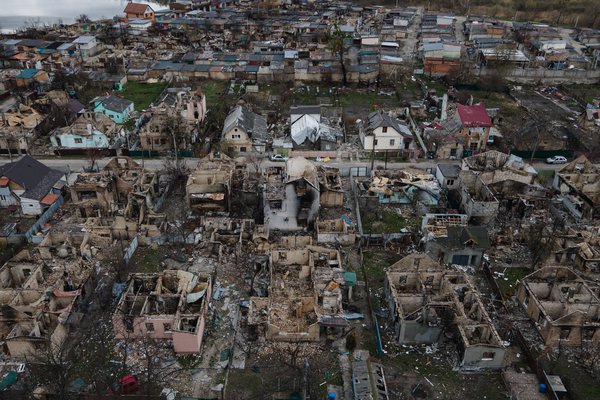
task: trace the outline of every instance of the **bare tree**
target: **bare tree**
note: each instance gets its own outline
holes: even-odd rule
[[[346,86],[347,84],[347,77],[345,61],[345,54],[348,49],[344,43],[346,35],[339,27],[337,24],[327,32],[327,41],[328,47],[332,52],[338,56],[341,65],[343,78],[343,85]]]
[[[35,352],[25,358],[32,378],[28,382],[29,390],[32,394],[38,388],[43,387],[48,393],[52,393],[60,400],[72,398],[69,392],[69,385],[78,376],[78,367],[72,357],[66,341],[60,344],[54,343],[49,339],[44,342],[39,342]]]
[[[545,223],[538,222],[529,226],[526,231],[526,238],[525,243],[530,252],[532,267],[536,269],[541,266],[552,252],[555,247],[555,242],[554,235],[551,228]]]

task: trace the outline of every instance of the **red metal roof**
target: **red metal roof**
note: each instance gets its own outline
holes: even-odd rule
[[[46,205],[52,205],[60,196],[61,195],[49,193],[41,200],[41,204]]]
[[[125,9],[124,8],[124,13],[129,14],[143,14],[145,13],[147,8],[150,7],[148,4],[140,3],[128,3]],[[149,10],[153,11],[151,8]]]
[[[485,106],[483,102],[475,105],[469,106],[464,106],[460,104],[457,105],[457,111],[460,119],[463,126],[468,127],[491,127],[492,125],[491,119],[487,113]]]

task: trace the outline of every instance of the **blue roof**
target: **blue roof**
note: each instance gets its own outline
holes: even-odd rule
[[[35,69],[23,69],[16,77],[16,78],[31,79],[37,74],[39,70]]]

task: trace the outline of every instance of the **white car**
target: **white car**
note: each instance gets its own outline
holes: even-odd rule
[[[567,159],[563,156],[553,156],[546,159],[546,163],[551,164],[562,164],[567,163]]]
[[[288,160],[289,157],[287,155],[277,154],[273,154],[270,156],[270,160],[273,161],[280,161],[284,162]]]

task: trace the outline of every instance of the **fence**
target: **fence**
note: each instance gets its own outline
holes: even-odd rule
[[[294,150],[290,150],[288,153],[290,157],[294,157],[317,158],[328,158],[335,159],[339,158],[344,159],[349,159],[349,152],[345,151],[314,151]]]
[[[539,150],[537,151],[511,151],[511,154],[520,157],[524,159],[532,159],[530,158],[539,159],[545,159],[554,156],[563,156],[567,158],[572,158],[575,152],[571,150],[563,150],[545,151]]]
[[[600,78],[600,69],[592,70],[552,70],[540,68],[525,68],[523,69],[517,68],[510,71],[505,75],[507,79],[518,82],[536,82],[538,81],[552,83],[596,83]],[[471,71],[478,76],[484,76],[497,74],[496,69],[480,68]]]
[[[130,260],[138,246],[138,236],[136,235],[128,247],[125,251],[123,258],[124,261],[126,265],[128,264]]]
[[[349,176],[352,177],[366,177],[370,175],[370,172],[368,167],[350,167],[349,172]]]
[[[44,239],[35,235],[42,230],[42,226],[48,222],[53,216],[57,210],[61,207],[64,202],[64,199],[61,195],[38,219],[32,226],[25,234],[25,236],[28,242],[38,244]]]

